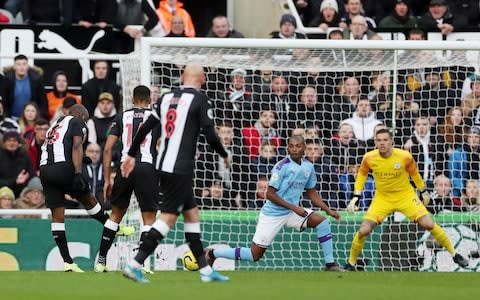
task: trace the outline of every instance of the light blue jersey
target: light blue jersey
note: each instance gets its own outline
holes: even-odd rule
[[[316,176],[314,167],[312,163],[305,159],[301,159],[301,165],[297,164],[289,155],[276,164],[272,170],[269,182],[269,186],[275,188],[279,197],[286,201],[295,205],[298,205],[301,197],[305,189],[310,189],[315,187],[316,183]],[[267,200],[261,211],[265,216],[281,216],[289,214],[291,210],[275,204],[269,200]]]

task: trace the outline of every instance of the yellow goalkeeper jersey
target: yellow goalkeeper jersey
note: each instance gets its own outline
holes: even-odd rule
[[[361,191],[366,180],[368,173],[372,171],[375,183],[376,196],[387,196],[392,193],[399,194],[410,194],[415,192],[410,182],[410,176],[414,181],[418,189],[424,189],[424,183],[417,169],[415,161],[410,152],[395,148],[393,148],[391,157],[386,158],[382,157],[377,149],[367,152],[364,156],[355,183],[355,191]]]

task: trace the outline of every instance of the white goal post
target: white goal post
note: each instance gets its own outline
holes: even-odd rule
[[[203,238],[207,247],[249,246],[255,230],[256,220],[262,201],[258,193],[262,178],[285,151],[286,139],[294,129],[299,129],[321,148],[322,159],[317,162],[318,189],[324,200],[341,211],[345,208],[358,160],[365,151],[372,148],[372,126],[366,136],[353,124],[346,134],[356,134],[355,146],[341,154],[344,120],[355,116],[358,101],[368,99],[372,110],[366,114],[389,127],[394,134],[396,146],[408,148],[414,156],[434,198],[451,202],[430,208],[436,221],[444,226],[455,247],[466,256],[479,250],[480,191],[476,203],[467,202],[476,197],[466,195],[468,182],[473,181],[478,186],[478,171],[471,167],[458,183],[456,165],[449,160],[453,152],[461,147],[458,141],[443,140],[442,126],[455,108],[465,113],[463,99],[471,93],[480,71],[480,41],[393,41],[309,40],[173,38],[141,38],[140,49],[121,59],[121,71],[125,105],[129,104],[133,87],[139,84],[167,89],[179,88],[182,69],[187,63],[198,63],[205,67],[207,81],[203,89],[211,101],[219,131],[228,127],[234,133],[229,145],[234,164],[231,171],[225,170],[201,139],[196,163],[195,194],[201,210]],[[398,215],[385,220],[369,238],[361,255],[367,263],[367,270],[386,271],[390,270],[459,271],[447,253],[434,243],[429,235]],[[257,263],[236,262],[234,267],[242,269],[296,269],[315,270],[323,267],[323,256],[314,231],[298,232],[285,228],[279,234],[263,259]],[[342,265],[348,256],[351,240],[362,219],[362,213],[354,215],[342,212],[342,222],[332,222],[336,258]],[[266,111],[273,111],[275,120],[265,135],[260,137],[257,145],[252,145],[250,133],[262,126],[260,116]],[[181,221],[164,242],[174,250],[184,243]],[[419,119],[427,120],[429,142],[427,151],[418,140],[419,125],[415,125]],[[477,108],[473,106],[463,118],[466,128],[480,126],[480,116],[475,120]],[[152,260],[157,268],[179,268],[179,261],[166,267],[156,261],[165,259],[165,246]],[[438,181],[447,178],[451,190],[441,197]],[[468,270],[480,271],[480,260],[473,257]],[[315,104],[307,104],[307,87],[314,90]],[[238,75],[245,80],[241,89],[232,90]],[[371,191],[364,193],[364,210],[368,207]],[[219,268],[232,268],[233,264],[219,260]],[[131,210],[131,216],[139,216]]]

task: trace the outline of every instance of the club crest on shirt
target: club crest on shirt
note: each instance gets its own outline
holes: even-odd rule
[[[394,163],[394,167],[393,165],[394,169],[399,170],[401,166],[402,165],[398,162]]]
[[[213,118],[213,110],[212,109],[208,109],[207,112],[207,116],[211,119],[213,120],[214,116]]]
[[[304,175],[307,179],[309,177],[310,173],[309,171],[304,171]]]
[[[274,181],[278,180],[279,177],[277,173],[273,173],[271,177],[271,180]]]

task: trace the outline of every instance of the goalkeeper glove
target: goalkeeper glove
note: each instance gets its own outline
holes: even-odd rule
[[[351,213],[358,211],[359,207],[357,205],[358,201],[360,200],[361,194],[357,193],[354,193],[352,198],[347,207],[347,211]]]
[[[427,206],[429,204],[431,197],[430,198],[430,193],[425,189],[421,190],[420,191],[420,198],[425,206]]]

